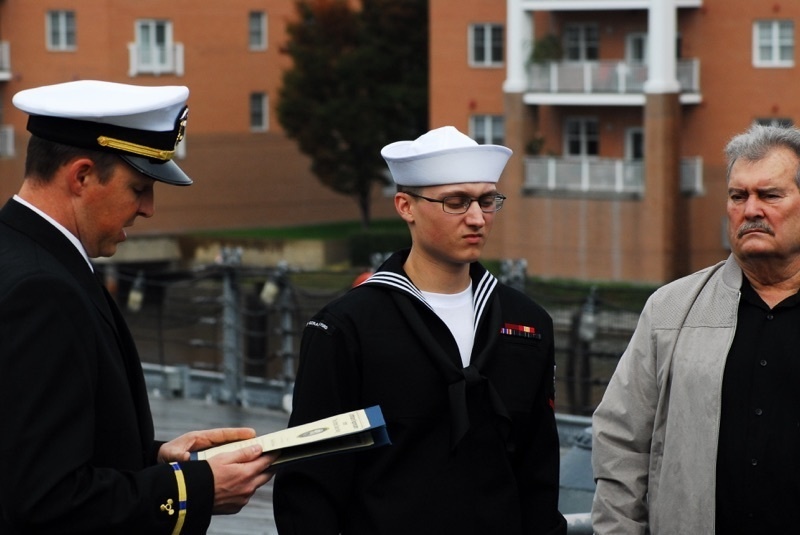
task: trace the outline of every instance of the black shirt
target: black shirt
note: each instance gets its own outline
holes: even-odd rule
[[[800,505],[800,384],[800,294],[793,295],[770,309],[744,277],[738,311],[737,328],[726,363],[723,380],[716,483],[716,533],[721,535],[736,534],[770,534],[788,532],[792,512]]]

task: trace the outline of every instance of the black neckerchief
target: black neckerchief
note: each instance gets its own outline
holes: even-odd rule
[[[418,335],[429,350],[432,361],[447,383],[451,423],[451,449],[455,449],[470,427],[470,420],[467,399],[468,390],[485,383],[492,410],[497,417],[508,451],[514,450],[510,432],[511,419],[505,406],[492,384],[480,371],[491,356],[491,351],[499,335],[501,322],[499,298],[496,291],[498,280],[477,262],[470,264],[470,276],[472,281],[475,331],[486,322],[498,328],[489,327],[488,336],[480,352],[471,359],[469,366],[463,367],[454,361],[431,331],[429,325],[420,314],[419,305],[424,305],[435,316],[432,308],[427,302],[420,291],[408,277],[402,267],[410,251],[404,250],[392,255],[364,284],[389,289],[393,300],[412,330]]]

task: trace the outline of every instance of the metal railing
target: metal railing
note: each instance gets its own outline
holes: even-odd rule
[[[146,49],[139,43],[128,43],[129,59],[129,66],[128,75],[132,77],[141,74],[173,74],[181,77],[184,73],[184,47],[183,43],[174,43],[158,47]]]
[[[540,64],[532,64],[529,68],[529,78],[528,91],[542,93],[630,94],[644,93],[644,84],[650,75],[647,64],[621,61],[595,61],[573,62],[565,61]],[[699,93],[699,59],[679,60],[676,67],[676,76],[683,93]]]
[[[644,161],[607,158],[549,157],[530,156],[524,159],[524,178],[523,187],[526,192],[533,193],[540,192],[607,195],[625,197],[642,197],[644,193]],[[699,195],[704,194],[702,158],[698,157],[680,159],[681,192],[688,195]]]
[[[236,251],[228,251],[215,268],[174,273],[120,273],[118,298],[145,359],[143,366],[148,393],[153,397],[199,399],[217,403],[290,411],[293,373],[302,325],[322,305],[347,289],[315,294],[293,282],[294,271],[285,266],[255,269],[238,265]],[[586,430],[591,424],[590,415],[636,323],[639,304],[648,292],[641,290],[608,294],[602,289],[579,287],[567,284],[542,286],[524,277],[524,261],[503,262],[501,279],[532,295],[553,315],[556,331],[557,389],[556,420],[562,452],[562,461],[578,450],[585,450]],[[582,495],[578,508],[564,509],[576,513],[566,514],[569,535],[592,534],[589,506],[584,506],[585,488]],[[232,381],[231,373],[241,374]],[[245,339],[233,343],[235,336]]]

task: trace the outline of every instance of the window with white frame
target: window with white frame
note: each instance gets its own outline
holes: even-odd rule
[[[255,92],[250,94],[250,131],[259,132],[267,131],[269,127],[269,103],[268,94],[261,92]]]
[[[469,64],[475,66],[502,66],[504,59],[504,27],[500,24],[472,24],[469,28]]]
[[[566,119],[564,133],[565,138],[564,142],[565,152],[565,156],[580,157],[597,156],[599,153],[599,126],[597,118],[583,117],[574,117]]]
[[[249,37],[249,49],[256,51],[265,50],[267,47],[267,18],[266,13],[259,11],[254,11],[249,13],[249,21],[248,25]]]
[[[565,59],[569,61],[591,61],[599,59],[599,32],[596,24],[570,24],[565,26],[563,38],[563,47]]]
[[[632,127],[625,130],[625,160],[644,160],[644,129],[640,127]]]
[[[478,144],[492,144],[503,145],[505,142],[505,132],[504,117],[501,115],[474,115],[470,117],[469,130],[470,135]]]
[[[772,118],[757,118],[755,121],[757,124],[765,126],[772,126],[788,128],[794,125],[793,119],[784,117],[783,118],[777,117]]]
[[[625,53],[627,62],[633,64],[646,64],[648,60],[647,51],[647,33],[630,33],[626,37],[626,45]]]
[[[52,10],[47,12],[46,17],[46,45],[48,50],[57,51],[72,51],[76,49],[76,20],[74,11],[66,10]]]
[[[171,21],[165,20],[143,19],[136,22],[136,41],[138,72],[147,73],[161,73],[174,71],[174,51]]]
[[[753,64],[757,67],[794,67],[794,22],[790,20],[760,20],[753,23]]]

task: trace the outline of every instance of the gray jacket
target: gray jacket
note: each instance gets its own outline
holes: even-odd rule
[[[705,534],[714,532],[715,510],[716,457],[720,416],[722,379],[727,355],[735,333],[742,273],[732,255],[728,260],[668,284],[656,291],[647,302],[633,336],[593,417],[593,472],[598,485],[591,513],[596,534]]]

